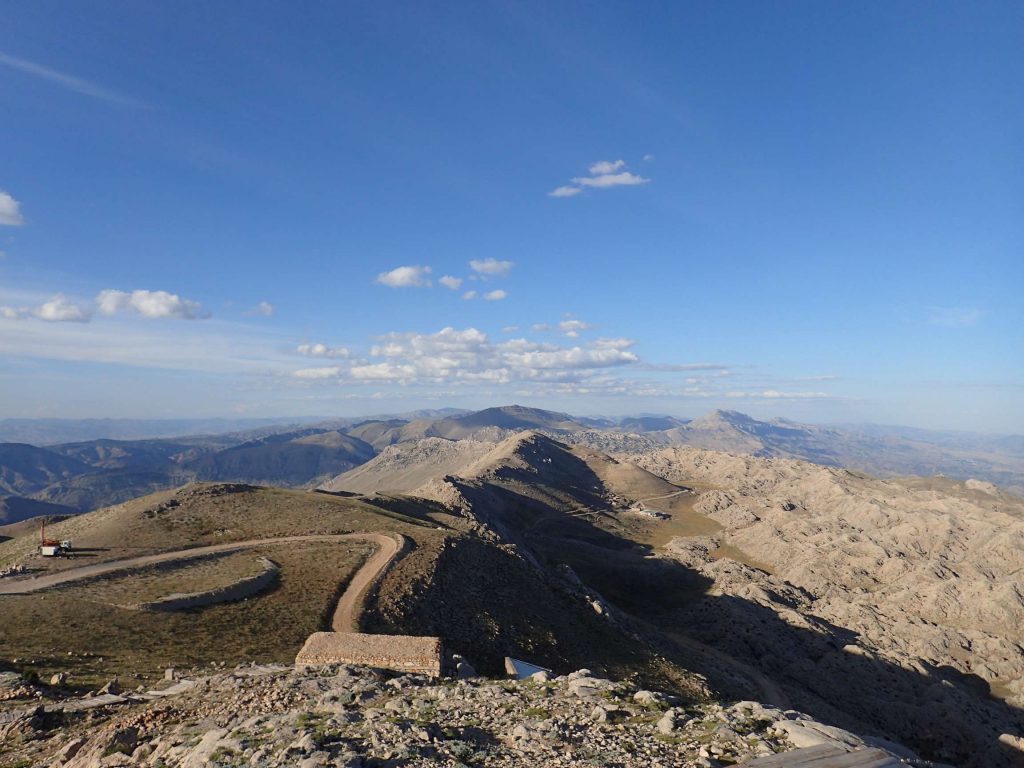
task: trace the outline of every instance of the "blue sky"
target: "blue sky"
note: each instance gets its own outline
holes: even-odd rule
[[[5,3],[0,44],[0,416],[348,415],[447,405],[473,407],[512,402],[590,413],[663,412],[686,416],[721,407],[819,422],[870,421],[993,431],[1024,431],[1024,52],[1024,5],[1017,3],[252,3],[15,2]]]

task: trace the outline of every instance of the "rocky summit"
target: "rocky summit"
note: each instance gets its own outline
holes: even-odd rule
[[[372,668],[347,666],[298,667],[249,665],[199,676],[151,703],[134,703],[129,696],[116,706],[80,708],[88,699],[56,709],[29,708],[0,726],[5,743],[21,757],[17,765],[75,768],[242,766],[292,767],[477,766],[620,766],[624,768],[707,768],[739,764],[756,759],[809,747],[830,747],[838,755],[877,754],[879,742],[868,743],[850,732],[824,725],[801,713],[744,701],[729,705],[683,702],[675,696],[600,677],[586,668],[555,678],[542,671],[524,680],[436,679],[413,675],[390,676]],[[929,765],[895,744],[883,743],[887,754],[907,758],[910,765]]]

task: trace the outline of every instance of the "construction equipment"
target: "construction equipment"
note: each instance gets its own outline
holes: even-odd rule
[[[57,540],[47,538],[45,534],[46,522],[45,517],[41,524],[40,543],[38,549],[40,555],[46,557],[74,557],[72,542],[71,540]]]

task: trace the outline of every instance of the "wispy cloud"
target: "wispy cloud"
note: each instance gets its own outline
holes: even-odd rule
[[[603,160],[592,163],[589,167],[589,176],[574,177],[568,185],[559,186],[547,194],[552,197],[560,198],[576,196],[587,188],[601,189],[619,186],[634,186],[649,183],[649,179],[625,170],[626,162],[620,159],[615,161]],[[650,156],[644,155],[645,161]]]
[[[952,307],[932,307],[929,311],[929,320],[930,324],[941,327],[954,328],[962,328],[976,325],[983,315],[981,310],[974,308]]]
[[[560,186],[548,193],[549,196],[558,198],[565,197],[571,197],[577,195],[581,192],[583,188],[571,186]]]
[[[142,102],[120,94],[80,78],[52,69],[31,61],[0,52],[0,64],[27,74],[80,94],[117,104],[135,106],[148,106]]]
[[[8,193],[0,190],[0,225],[13,226],[19,226],[23,224],[24,220],[20,210],[20,203],[12,196]]]
[[[428,266],[408,265],[410,266],[401,266],[386,272],[380,273],[376,279],[377,283],[393,288],[410,287],[429,287],[431,282],[428,276],[432,269]]]
[[[487,301],[497,301],[505,299],[508,295],[506,291],[501,289],[495,289],[484,294],[483,298]]]

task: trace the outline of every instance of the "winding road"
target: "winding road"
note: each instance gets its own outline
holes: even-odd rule
[[[0,595],[16,595],[27,594],[64,584],[126,570],[216,554],[275,545],[310,542],[368,541],[377,545],[378,549],[359,569],[340,598],[332,618],[332,630],[336,632],[357,632],[364,598],[377,580],[395,559],[407,550],[410,542],[401,534],[352,533],[340,534],[306,535],[258,539],[197,547],[88,565],[51,574],[22,579],[17,578],[0,580]]]

